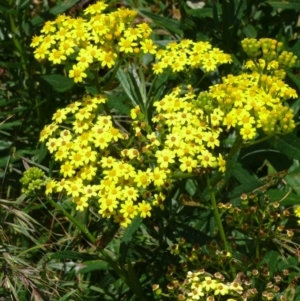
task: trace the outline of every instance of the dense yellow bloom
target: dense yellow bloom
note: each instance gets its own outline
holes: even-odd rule
[[[146,120],[143,109],[137,106],[131,110],[131,128],[119,124],[119,119],[102,112],[106,101],[105,95],[87,96],[57,111],[53,116],[53,123],[42,130],[40,140],[44,142],[60,166],[61,181],[50,180],[46,186],[46,193],[58,192],[64,193],[72,198],[77,210],[83,211],[89,206],[89,202],[99,202],[99,215],[106,218],[112,218],[122,226],[128,226],[135,216],[150,217],[153,205],[164,209],[165,191],[181,177],[191,177],[203,168],[226,171],[226,158],[221,138],[232,134],[247,143],[262,134],[287,133],[293,130],[295,126],[293,111],[283,102],[298,95],[283,81],[284,73],[280,68],[291,65],[294,61],[294,57],[288,53],[270,53],[269,40],[262,40],[258,43],[253,41],[256,51],[245,42],[252,59],[246,63],[247,70],[240,75],[223,77],[222,81],[197,95],[191,86],[184,86],[176,88],[153,103],[154,112],[151,120]],[[68,75],[76,82],[82,82],[95,67],[113,68],[121,57],[140,56],[147,53],[155,54],[154,74],[160,74],[168,67],[174,72],[179,72],[193,68],[200,68],[205,72],[213,72],[220,64],[232,62],[230,56],[206,42],[195,42],[186,39],[178,43],[170,42],[165,49],[159,49],[150,37],[151,29],[147,23],[132,25],[136,12],[126,9],[121,9],[107,14],[103,12],[107,6],[102,0],[84,10],[87,18],[74,18],[60,15],[54,22],[47,22],[43,29],[44,36],[32,38],[32,46],[37,48],[34,53],[37,59],[47,59],[56,64],[62,63],[67,59],[73,63]],[[215,279],[195,276],[191,280],[187,296],[193,299],[201,298],[209,292],[216,295],[224,295],[242,290],[237,286],[227,285]],[[263,58],[256,58],[261,47]],[[296,215],[300,214],[300,210],[296,209]]]
[[[157,47],[149,37],[152,31],[148,24],[144,23],[133,25],[133,21],[137,13],[136,11],[122,8],[112,12],[108,13],[103,12],[108,5],[103,1],[98,1],[97,3],[90,5],[85,9],[83,18],[74,18],[63,15],[57,17],[55,21],[47,21],[41,31],[43,35],[33,37],[31,46],[36,48],[34,55],[36,59],[47,59],[56,64],[64,63],[66,59],[74,63],[68,75],[76,82],[82,82],[87,76],[85,70],[90,68],[93,64],[98,63],[104,68],[112,68],[120,58],[122,53],[134,56],[140,52],[140,45],[142,53],[149,53],[154,54]]]
[[[173,72],[177,72],[181,71],[190,67],[195,68],[203,68],[205,72],[209,72],[214,70],[221,64],[227,63],[231,63],[232,59],[228,55],[223,53],[220,49],[214,47],[211,51],[212,46],[207,42],[194,42],[190,40],[186,39],[178,43],[170,42],[165,51],[157,51],[156,58],[157,62],[153,65],[154,73],[158,74],[163,72],[163,69],[170,67]]]

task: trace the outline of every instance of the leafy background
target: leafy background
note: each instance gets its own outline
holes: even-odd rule
[[[203,179],[183,181],[179,187],[174,188],[165,204],[167,210],[155,212],[155,218],[143,221],[136,219],[128,229],[120,229],[111,222],[98,218],[96,209],[82,213],[75,211],[70,200],[64,200],[63,204],[55,207],[47,199],[36,197],[29,198],[22,194],[19,180],[24,170],[31,166],[41,166],[46,172],[52,168],[52,161],[43,144],[38,142],[39,132],[51,119],[53,112],[93,89],[91,84],[74,85],[73,81],[62,75],[67,72],[61,67],[50,66],[47,62],[35,60],[30,45],[32,36],[38,34],[45,21],[52,20],[59,14],[64,13],[74,16],[82,16],[82,9],[95,1],[28,1],[0,0],[0,161],[1,198],[0,203],[0,300],[153,300],[158,297],[152,292],[152,284],[159,283],[162,288],[168,283],[166,276],[169,264],[180,264],[167,250],[172,242],[183,236],[189,244],[205,245],[215,235],[216,227],[211,211],[198,206],[197,200],[206,200],[208,196]],[[231,72],[237,74],[246,60],[239,42],[244,38],[274,38],[284,43],[285,47],[300,57],[300,5],[298,0],[283,1],[229,0],[218,1],[208,0],[202,9],[200,1],[132,1],[108,1],[111,10],[122,5],[138,10],[140,20],[151,22],[156,43],[162,45],[171,40],[189,39],[210,41],[213,45],[231,54],[235,64],[220,68],[218,77]],[[240,206],[240,195],[266,188],[270,203],[282,200],[281,205],[288,208],[299,203],[300,189],[300,142],[299,125],[292,134],[280,137],[243,149],[226,175],[229,183],[219,198]],[[293,281],[299,274],[299,265],[295,251],[299,247],[284,241],[276,241],[271,237],[265,240],[266,248],[261,264],[269,264],[271,275],[288,268],[291,272],[287,280],[286,296],[293,300],[300,300],[300,290]],[[116,114],[127,114],[130,108],[130,100],[142,98],[142,93],[136,93],[138,87],[130,73],[119,73],[121,86],[112,87],[108,93],[110,106]],[[158,99],[181,81],[181,77],[167,74],[158,79],[152,92],[152,97]],[[288,73],[288,83],[300,92],[299,65]],[[73,218],[85,224],[97,239],[93,242],[71,222]],[[300,99],[293,103],[297,125],[299,121]],[[201,88],[205,89],[218,79],[211,77],[202,82]],[[152,78],[145,68],[145,85],[151,86]],[[251,244],[244,242],[240,247],[251,253]],[[201,74],[193,74],[192,80],[195,84]],[[229,148],[233,145],[229,139],[224,146]],[[144,61],[146,66],[151,63],[151,56]],[[174,201],[183,195],[182,202]],[[290,227],[298,228],[295,221]],[[237,230],[236,235],[244,236]]]

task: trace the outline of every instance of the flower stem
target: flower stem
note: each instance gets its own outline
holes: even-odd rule
[[[224,244],[225,250],[229,253],[231,253],[226,237],[221,218],[218,208],[216,200],[215,193],[212,186],[211,185],[210,180],[208,175],[206,175],[207,185],[209,190],[211,202],[213,209],[214,214],[217,224],[220,235],[222,240]],[[235,268],[231,265],[230,264],[230,268],[233,278],[237,277],[236,276],[236,273]]]
[[[104,258],[113,269],[116,274],[121,278],[134,293],[138,298],[138,300],[145,301],[147,301],[140,287],[140,283],[136,283],[130,279],[130,277],[125,273],[120,268],[115,261],[104,249],[98,248],[98,250]],[[96,243],[96,239],[88,230],[86,226],[82,224],[68,212],[60,205],[56,202],[50,198],[46,197],[46,200],[58,210],[63,212],[64,215],[83,233],[88,239],[91,243],[95,245]]]
[[[86,226],[83,225],[75,218],[60,205],[56,202],[50,198],[46,197],[46,200],[58,210],[63,212],[64,215],[80,230],[88,239],[92,244],[95,244],[96,240],[96,238],[90,233],[86,227]]]

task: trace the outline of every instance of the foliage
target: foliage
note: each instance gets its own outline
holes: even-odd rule
[[[5,300],[276,300],[300,300],[297,278],[299,271],[298,257],[299,209],[299,96],[300,83],[297,75],[299,51],[299,5],[296,1],[141,1],[58,1],[54,7],[51,3],[0,1],[2,49],[0,53],[1,75],[1,152],[0,165],[2,169],[0,247],[0,296]]]

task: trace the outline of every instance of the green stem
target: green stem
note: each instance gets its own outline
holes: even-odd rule
[[[203,75],[199,80],[194,86],[194,88],[198,86],[204,79],[206,77],[210,74],[208,73],[204,73]]]
[[[268,140],[274,136],[275,135],[269,135],[267,136],[262,138],[254,141],[252,142],[248,142],[250,143],[245,144],[245,147],[248,147],[262,142],[266,140]]]
[[[209,190],[211,202],[213,209],[214,214],[217,224],[220,235],[222,240],[224,244],[225,250],[229,253],[231,253],[226,237],[224,229],[222,223],[216,200],[215,194],[210,182],[209,176],[206,174],[207,185]],[[233,278],[234,280],[236,276],[236,273],[235,268],[231,265],[230,264],[230,268]]]
[[[18,49],[21,60],[21,64],[25,75],[26,80],[29,76],[29,73],[28,73],[26,60],[23,54],[24,53],[21,45],[15,33],[17,32],[16,26],[14,21],[13,16],[12,14],[9,14],[9,17],[11,28],[12,37],[15,47]]]
[[[90,233],[86,227],[86,226],[83,225],[75,218],[60,205],[56,202],[50,198],[46,197],[45,197],[47,201],[51,203],[57,210],[62,211],[65,216],[84,234],[89,240],[92,244],[95,244],[96,240],[96,238]]]
[[[243,140],[241,136],[237,133],[237,136],[235,141],[233,145],[226,158],[226,160],[228,160],[232,158],[235,154],[237,154],[240,149],[241,149],[243,144]]]
[[[235,154],[237,154],[240,149],[242,148],[243,142],[242,137],[239,135],[238,135],[231,149],[225,159],[227,161],[232,158]],[[212,180],[211,184],[213,187],[220,181],[223,176],[223,173],[220,172],[215,178],[214,176],[213,182]]]
[[[144,296],[144,294],[137,289],[138,285],[134,283],[132,284],[130,281],[129,277],[124,273],[123,273],[121,269],[116,263],[108,254],[104,249],[98,248],[99,252],[101,253],[104,258],[118,275],[127,285],[134,293],[138,298],[138,300],[145,301],[147,301]],[[83,233],[89,240],[92,244],[96,244],[96,238],[90,233],[86,227],[86,226],[82,225],[79,221],[70,214],[60,205],[56,202],[50,198],[46,197],[46,200],[58,210],[63,212],[64,215]]]
[[[115,65],[113,73],[112,75],[108,81],[105,85],[102,90],[104,91],[108,89],[112,83],[116,76],[116,75],[124,60],[122,57],[118,62],[116,66]],[[98,80],[98,84],[99,86],[99,82]]]

